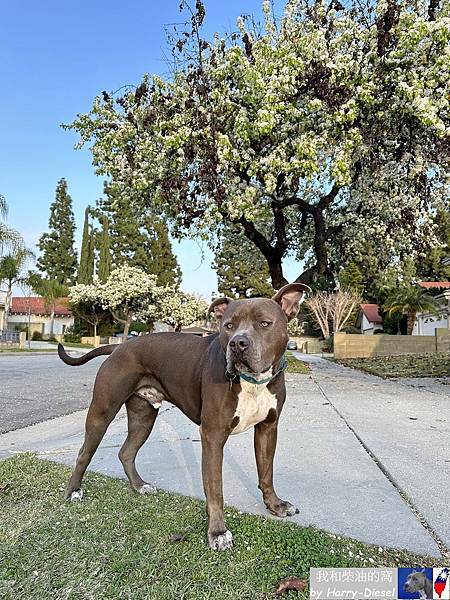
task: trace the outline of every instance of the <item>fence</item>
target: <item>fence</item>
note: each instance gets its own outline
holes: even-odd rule
[[[0,332],[0,348],[4,349],[13,348],[24,348],[25,345],[26,333],[13,331],[4,330]]]
[[[381,356],[405,354],[418,354],[442,352],[450,352],[450,329],[438,328],[435,331],[435,336],[406,336],[381,334],[368,336],[342,333],[336,333],[333,338],[334,344],[334,356],[339,359],[352,358],[364,358],[376,356]]]

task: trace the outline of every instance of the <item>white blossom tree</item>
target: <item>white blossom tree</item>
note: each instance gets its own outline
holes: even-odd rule
[[[124,325],[124,339],[128,336],[130,326],[133,320],[154,321],[157,314],[155,300],[160,291],[156,283],[156,276],[145,273],[141,268],[124,265],[113,270],[104,284],[98,284],[102,306],[109,309],[114,319]]]
[[[105,314],[105,310],[102,306],[102,284],[98,282],[90,285],[79,284],[69,288],[69,298],[72,311],[77,314],[80,318],[93,326],[94,332],[94,337],[97,337],[97,328],[104,318]]]
[[[187,326],[197,321],[206,317],[208,305],[204,299],[200,296],[179,291],[173,287],[162,288],[157,301],[158,313],[158,319],[170,325],[176,331],[180,331],[183,325]]]
[[[286,283],[281,260],[289,253],[307,261],[308,267],[297,279],[307,283],[330,273],[344,250],[356,257],[363,255],[368,241],[374,242],[381,269],[405,256],[419,256],[436,242],[431,218],[437,207],[448,205],[450,45],[449,2],[436,0],[377,0],[372,3],[353,2],[288,0],[280,23],[275,22],[268,0],[263,1],[265,24],[262,33],[243,17],[237,20],[238,31],[226,38],[202,39],[201,28],[205,16],[202,2],[198,0],[191,20],[193,29],[175,43],[180,58],[172,78],[145,77],[141,84],[119,97],[105,93],[95,99],[91,113],[78,116],[71,127],[81,133],[80,145],[90,142],[97,173],[110,176],[112,186],[141,211],[151,208],[165,215],[174,235],[213,238],[220,223],[236,224],[265,257],[275,289]]]

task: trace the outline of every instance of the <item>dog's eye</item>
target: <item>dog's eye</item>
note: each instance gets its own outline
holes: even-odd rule
[[[260,324],[262,327],[268,327],[270,324],[270,322],[266,321],[261,321]]]
[[[229,322],[231,323],[227,323],[225,326],[225,328],[230,330],[233,329],[233,323]]]

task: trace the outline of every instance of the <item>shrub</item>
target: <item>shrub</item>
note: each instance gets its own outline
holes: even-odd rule
[[[81,332],[76,332],[71,328],[67,329],[64,335],[64,340],[65,342],[74,343],[80,343],[81,341],[81,336],[82,338]]]
[[[42,339],[42,333],[39,331],[34,331],[32,335],[32,340],[35,341],[41,341]]]

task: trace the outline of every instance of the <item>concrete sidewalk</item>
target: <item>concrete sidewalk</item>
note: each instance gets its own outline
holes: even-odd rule
[[[373,544],[404,548],[423,554],[440,555],[437,538],[450,545],[450,512],[448,498],[450,443],[448,413],[450,399],[421,390],[413,390],[401,384],[388,382],[308,356],[314,362],[311,376],[287,375],[288,399],[282,418],[276,461],[275,480],[279,495],[297,504],[301,513],[291,519],[301,524],[312,524],[333,533],[349,536]],[[167,404],[161,410],[151,437],[138,456],[138,468],[145,479],[156,486],[203,499],[200,469],[200,442],[198,428],[176,409]],[[72,464],[82,442],[86,410],[0,435],[0,459],[25,450],[36,451],[41,457]],[[226,502],[244,511],[266,515],[257,484],[252,435],[251,431],[230,438],[225,450],[224,481]],[[116,455],[126,435],[126,415],[122,411],[110,427],[91,465],[92,469],[114,476],[125,477]],[[398,485],[394,486],[374,459],[370,451],[387,467]],[[421,523],[414,509],[422,513],[426,522]],[[411,500],[413,507],[402,497],[403,491]],[[71,374],[70,367],[65,367],[68,378]]]

